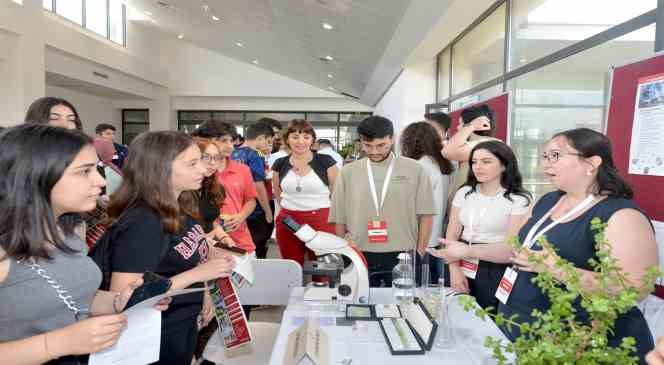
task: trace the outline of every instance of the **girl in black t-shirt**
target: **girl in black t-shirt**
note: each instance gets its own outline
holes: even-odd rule
[[[162,131],[158,132],[146,132],[138,136],[130,145],[130,155],[124,169],[124,180],[109,203],[108,212],[111,218],[122,222],[112,234],[112,266],[111,288],[117,290],[123,288],[147,271],[151,271],[170,278],[174,289],[201,287],[205,281],[228,276],[233,268],[232,257],[222,255],[213,259],[208,259],[209,250],[203,229],[193,217],[198,214],[198,206],[178,199],[183,192],[200,189],[205,169],[201,161],[201,151],[191,137],[179,132]],[[197,339],[197,317],[202,308],[203,296],[202,291],[174,297],[169,309],[162,315],[162,337],[159,364],[187,364],[191,362]]]

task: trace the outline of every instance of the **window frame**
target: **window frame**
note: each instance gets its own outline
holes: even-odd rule
[[[101,34],[87,27],[88,24],[87,19],[86,8],[88,0],[81,0],[81,25],[58,13],[57,8],[57,4],[59,0],[50,0],[50,9],[44,6],[44,2],[42,2],[42,8],[43,10],[53,14],[66,21],[71,23],[96,36],[104,38],[112,43],[127,48],[127,5],[124,3],[121,4],[122,8],[122,26],[123,32],[122,43],[114,41],[111,37],[111,27],[110,0],[104,0],[106,5],[106,34]]]

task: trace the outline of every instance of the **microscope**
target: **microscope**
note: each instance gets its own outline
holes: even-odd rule
[[[290,217],[285,217],[282,223],[311,250],[317,255],[317,261],[305,263],[303,270],[305,274],[328,276],[331,280],[327,283],[311,283],[305,288],[304,301],[331,301],[335,300],[360,304],[369,304],[369,285],[367,265],[361,253],[357,251],[344,239],[326,232],[318,232],[308,225],[301,225]],[[348,266],[344,267],[343,259],[339,258],[338,255],[348,258],[351,262]]]

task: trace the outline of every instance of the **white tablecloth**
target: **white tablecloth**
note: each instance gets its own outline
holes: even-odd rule
[[[270,365],[281,365],[283,361],[288,335],[299,326],[307,315],[316,311],[330,340],[330,365],[340,364],[344,358],[352,358],[352,365],[363,365],[378,364],[382,365],[397,364],[437,365],[450,364],[495,364],[488,349],[483,346],[485,337],[489,336],[508,341],[492,321],[483,321],[470,312],[465,312],[454,296],[449,305],[449,313],[453,328],[456,345],[450,350],[437,350],[435,346],[424,355],[402,356],[392,356],[382,334],[378,322],[368,322],[368,325],[354,330],[351,326],[341,326],[327,325],[333,316],[343,316],[343,312],[337,310],[339,306],[327,303],[304,303],[303,298],[304,288],[293,288],[290,302],[283,316],[280,329],[271,356]],[[371,288],[371,303],[392,303],[391,288]],[[306,357],[300,364],[310,365],[311,361]]]

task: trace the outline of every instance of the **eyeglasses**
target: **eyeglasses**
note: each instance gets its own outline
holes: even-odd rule
[[[544,152],[541,157],[544,160],[548,161],[549,163],[553,164],[557,163],[562,155],[571,155],[583,157],[583,155],[579,153],[564,152],[556,151],[552,151],[548,153]]]
[[[203,153],[201,157],[201,161],[206,162],[208,163],[213,161],[218,162],[219,162],[224,158],[220,155],[214,155],[214,156],[207,154]]]

